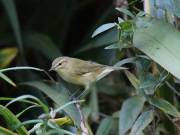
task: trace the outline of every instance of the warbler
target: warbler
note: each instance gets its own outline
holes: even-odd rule
[[[82,60],[80,59],[63,56],[55,59],[52,63],[52,65],[49,71],[56,71],[61,78],[70,83],[83,86],[87,89],[89,88],[90,84],[102,78],[111,72],[115,70],[126,69],[122,67],[117,67],[109,66],[101,64],[95,62]]]

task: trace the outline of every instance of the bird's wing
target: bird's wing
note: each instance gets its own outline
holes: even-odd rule
[[[89,60],[86,64],[82,65],[78,66],[80,65],[75,65],[77,66],[76,70],[77,69],[75,72],[76,74],[81,75],[93,72],[100,72],[104,69],[102,68],[107,66],[103,65],[90,61]]]

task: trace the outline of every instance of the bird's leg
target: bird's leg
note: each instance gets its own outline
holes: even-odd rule
[[[91,84],[87,85],[83,91],[77,98],[78,99],[83,98],[89,93],[90,89],[90,85]]]
[[[72,94],[70,97],[70,100],[77,99],[79,98],[76,98],[77,93],[80,93],[78,92],[82,90],[79,89],[77,90],[73,93]]]

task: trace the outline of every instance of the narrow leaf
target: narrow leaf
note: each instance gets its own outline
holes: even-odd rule
[[[153,97],[155,98],[151,98],[149,102],[151,102],[149,103],[155,106],[161,110],[165,113],[169,114],[175,117],[180,117],[180,112],[171,104],[167,101],[163,99],[157,98]]]
[[[136,119],[140,113],[143,107],[145,100],[143,97],[139,96],[135,96],[130,98],[125,101],[124,102],[121,109],[120,113],[119,128],[119,135],[125,135],[127,131],[131,128]]]
[[[17,133],[15,133],[8,129],[0,126],[0,135],[17,135]]]
[[[153,112],[151,109],[150,111],[144,112],[140,115],[134,124],[130,133],[130,135],[139,135],[141,132],[142,134],[142,132],[149,124],[153,119]]]
[[[11,111],[5,107],[1,105],[0,106],[0,115],[2,115],[6,122],[6,123],[11,130],[14,130],[15,126],[21,124],[21,123]],[[23,135],[28,135],[28,133],[24,126],[22,126],[18,128],[17,127],[16,131],[18,134]]]
[[[119,43],[120,42],[115,42],[117,43],[114,43],[104,48],[105,49],[116,49],[120,48]]]
[[[112,125],[112,118],[110,117],[106,117],[108,118],[104,118],[101,122],[99,126],[95,135],[109,135],[110,130]]]
[[[84,51],[88,51],[88,50],[100,47],[109,45],[119,41],[119,30],[115,27],[114,27],[110,29],[109,30],[104,32],[98,36],[93,38],[92,41],[85,45],[76,52],[77,53],[83,52]]]
[[[0,78],[1,78],[13,86],[16,87],[16,85],[11,79],[1,72],[0,73]]]
[[[101,33],[110,29],[116,25],[115,23],[106,23],[108,24],[104,24],[99,27],[93,32],[92,37],[92,38],[96,36]]]
[[[134,57],[130,57],[132,58],[127,58],[120,61],[115,64],[114,66],[118,66],[116,67],[121,66],[128,63],[135,63],[135,60],[138,58]]]
[[[124,8],[116,8],[117,11],[118,9],[118,11],[123,13],[133,18],[135,18],[135,16],[128,10]]]
[[[125,69],[125,73],[127,77],[136,90],[138,89],[140,84],[140,80],[137,79],[135,75],[134,75],[130,72],[126,70]]]
[[[91,111],[92,111],[91,114],[91,119],[94,121],[98,121],[99,119],[99,111],[98,100],[97,93],[97,89],[96,85],[92,85],[91,87],[92,91],[91,89],[90,101]]]
[[[14,99],[7,103],[5,107],[6,107],[12,104],[13,103],[20,101],[22,101],[26,99],[32,99],[36,101],[43,109],[45,113],[46,113],[50,112],[47,110],[49,110],[47,106],[37,98],[31,95],[24,95],[20,96]]]

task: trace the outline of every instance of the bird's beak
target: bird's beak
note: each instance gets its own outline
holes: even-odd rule
[[[48,70],[51,71],[55,70],[54,69],[54,67],[52,67]]]

